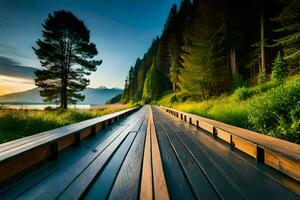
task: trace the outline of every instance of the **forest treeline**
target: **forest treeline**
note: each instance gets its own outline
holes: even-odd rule
[[[135,65],[131,67],[125,82],[124,92],[122,98],[123,103],[142,101],[146,103],[156,100],[166,93],[174,92],[197,97],[201,99],[219,95],[224,92],[232,90],[240,86],[246,81],[250,83],[263,81],[271,76],[272,64],[278,55],[285,63],[280,71],[285,75],[299,70],[300,46],[300,5],[298,0],[271,0],[267,1],[235,0],[220,1],[216,0],[183,0],[179,6],[173,5],[163,28],[162,35],[154,39],[150,47],[143,57],[137,59]]]

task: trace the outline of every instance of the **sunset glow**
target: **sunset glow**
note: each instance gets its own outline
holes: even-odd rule
[[[0,95],[3,95],[13,93],[20,92],[35,88],[34,81],[32,80],[22,78],[5,76],[4,75],[0,75]]]

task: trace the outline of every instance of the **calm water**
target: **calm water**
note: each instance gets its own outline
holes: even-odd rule
[[[49,104],[19,104],[21,105],[16,104],[10,105],[12,104],[0,104],[0,106],[3,106],[8,108],[19,109],[33,109],[44,110],[45,108],[51,106],[49,107],[55,108],[59,107],[59,105]],[[91,105],[68,105],[68,108],[74,108],[83,109],[87,109],[91,108]]]

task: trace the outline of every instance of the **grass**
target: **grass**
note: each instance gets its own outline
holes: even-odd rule
[[[85,120],[93,118],[98,117],[132,107],[132,105],[121,105],[105,106],[92,109],[80,109],[60,110],[62,109],[54,110],[19,110],[6,108],[4,107],[0,108],[0,143],[6,142],[34,134],[53,129]]]
[[[270,81],[258,86],[246,88],[240,88],[230,94],[227,94],[207,100],[199,101],[194,101],[190,98],[185,101],[178,102],[178,96],[182,96],[182,94],[169,94],[165,96],[157,102],[158,105],[162,105],[208,118],[216,120],[236,126],[248,129],[272,136],[291,141],[291,142],[300,143],[300,75],[296,75],[287,78],[283,84],[276,84]]]

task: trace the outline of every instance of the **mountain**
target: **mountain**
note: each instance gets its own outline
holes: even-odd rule
[[[123,92],[123,90],[118,88],[109,88],[102,86],[98,88],[87,88],[82,92],[85,96],[85,100],[82,102],[79,101],[78,104],[105,104],[106,101],[110,99]],[[37,104],[44,103],[42,97],[40,97],[38,87],[33,89],[22,92],[14,93],[1,96],[0,97],[0,103],[16,103]]]

